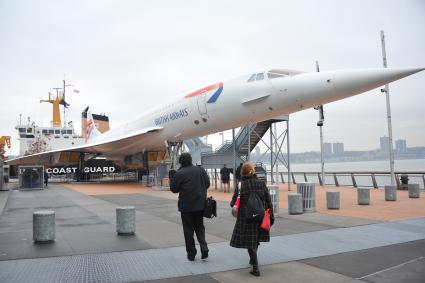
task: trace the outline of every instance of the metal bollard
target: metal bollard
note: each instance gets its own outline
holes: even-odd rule
[[[386,185],[385,188],[385,200],[388,201],[396,201],[397,199],[397,186],[395,185]]]
[[[408,192],[409,198],[419,198],[420,196],[420,191],[419,184],[408,184]]]
[[[117,207],[116,210],[116,228],[118,235],[131,235],[135,234],[135,207],[133,206],[127,206],[125,207]]]
[[[327,202],[327,208],[330,209],[339,209],[340,207],[340,192],[338,191],[328,191],[326,192]]]
[[[357,189],[358,203],[360,205],[369,205],[370,203],[370,189],[368,188],[359,188]]]
[[[302,195],[300,194],[288,194],[288,212],[290,215],[297,214],[302,214],[303,212],[303,206]]]
[[[33,213],[33,241],[36,243],[44,243],[53,242],[55,239],[55,212],[49,210],[47,211],[37,211]]]

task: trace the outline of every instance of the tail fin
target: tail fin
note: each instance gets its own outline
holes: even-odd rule
[[[101,135],[103,133],[100,133],[96,126],[91,112],[87,110],[86,134],[86,143],[91,141]]]

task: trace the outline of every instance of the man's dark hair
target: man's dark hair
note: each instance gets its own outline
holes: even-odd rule
[[[179,158],[179,163],[180,163],[182,167],[184,167],[192,165],[192,158],[190,154],[188,153],[182,153]]]

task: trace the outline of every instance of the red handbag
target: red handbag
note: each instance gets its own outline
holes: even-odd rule
[[[260,227],[265,230],[268,231],[270,231],[271,226],[270,217],[270,209],[266,209],[264,215],[262,222]]]

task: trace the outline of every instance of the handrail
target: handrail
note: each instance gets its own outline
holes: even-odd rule
[[[316,171],[302,172],[291,172],[292,183],[295,184],[298,182],[314,182],[320,185],[342,186],[363,187],[371,187],[375,188],[382,187],[390,183],[391,173],[387,171],[340,171],[336,172],[334,171],[325,173],[325,185],[321,177],[321,172]],[[395,171],[396,181],[398,186],[402,186],[400,179],[401,175],[407,175],[409,179],[409,183],[417,183],[423,190],[425,187],[425,171]],[[281,183],[286,183],[288,178],[287,172],[279,172],[280,180]],[[270,177],[271,171],[267,169],[267,175]]]
[[[337,172],[333,171],[325,173],[325,184],[321,177],[321,172],[315,171],[297,171],[295,172],[291,172],[290,179],[291,183],[295,184],[299,182],[312,182],[324,186],[364,187],[381,188],[391,183],[391,175],[389,171],[341,171]],[[425,171],[395,171],[397,186],[406,186],[400,182],[401,175],[407,175],[409,179],[408,184],[417,183],[423,191],[425,187]],[[279,171],[279,178],[278,182],[284,184],[288,182],[288,175],[286,171]],[[269,183],[271,179],[271,170],[266,170],[266,179]],[[207,169],[210,173],[212,179],[214,180],[214,171],[211,169]],[[273,180],[276,177],[274,171]]]

